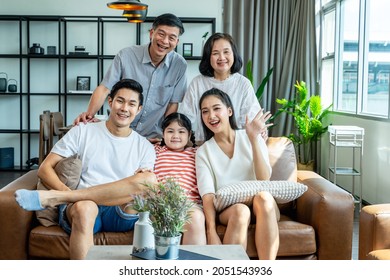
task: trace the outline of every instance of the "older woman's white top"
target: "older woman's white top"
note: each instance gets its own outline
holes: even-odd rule
[[[196,76],[191,82],[184,96],[183,100],[179,105],[178,111],[186,115],[192,121],[192,128],[195,134],[196,141],[204,141],[205,139],[199,106],[199,101],[204,92],[212,88],[216,88],[221,90],[228,94],[232,102],[235,113],[236,121],[239,128],[244,128],[247,115],[250,121],[254,118],[261,108],[257,99],[251,82],[244,76],[238,73],[235,73],[225,80],[221,81],[214,78],[201,75]]]

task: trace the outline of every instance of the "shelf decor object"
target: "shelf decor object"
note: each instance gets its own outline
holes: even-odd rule
[[[12,93],[16,93],[17,91],[17,80],[15,79],[9,79],[8,82],[8,92]]]
[[[123,15],[125,17],[126,17],[128,22],[137,23],[143,22],[146,18],[147,13],[148,9],[148,5],[142,3],[138,0],[127,0],[123,1],[118,1],[107,3],[107,7],[114,9],[124,10]]]
[[[40,45],[40,43],[33,43],[33,44],[29,49],[29,54],[33,54],[44,55],[44,47],[43,49]]]
[[[90,77],[88,76],[77,76],[77,82],[76,89],[80,91],[89,91],[90,89]]]
[[[0,72],[0,75],[4,76],[0,78],[0,92],[6,92],[7,89],[8,77],[7,73],[3,72]]]
[[[57,53],[56,46],[47,46],[47,54],[50,55],[55,55]]]
[[[0,149],[0,169],[14,168],[14,147],[3,147],[1,148]]]
[[[191,43],[183,43],[183,57],[192,57],[193,55],[193,44]]]

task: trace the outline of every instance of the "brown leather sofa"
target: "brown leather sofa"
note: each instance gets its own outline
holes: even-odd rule
[[[328,259],[332,260],[343,259],[350,260],[352,255],[352,241],[354,205],[352,196],[348,193],[312,171],[297,171],[294,147],[290,140],[282,137],[278,138],[270,137],[267,142],[273,173],[271,180],[296,180],[308,186],[308,190],[297,200],[280,206],[282,215],[279,223],[280,239],[280,247],[278,253],[278,259]],[[31,171],[4,187],[0,192],[0,259],[69,259],[69,237],[59,226],[45,227],[37,222],[34,212],[28,212],[21,209],[16,203],[14,197],[14,191],[21,188],[28,189],[36,189],[37,180],[36,171]],[[109,245],[132,244],[133,232],[115,233],[103,232],[95,235],[95,245]],[[256,259],[257,255],[254,243],[254,225],[251,225],[248,234],[248,241],[247,252],[250,258]],[[218,225],[218,233],[223,236],[225,229],[223,225]]]
[[[377,204],[363,207],[360,213],[359,228],[359,260],[390,260],[390,204]]]

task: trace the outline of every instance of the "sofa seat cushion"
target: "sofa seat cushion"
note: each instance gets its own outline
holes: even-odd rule
[[[52,226],[48,227],[42,226],[38,226],[31,230],[29,238],[29,255],[34,259],[69,259],[69,235],[62,230],[59,226]],[[132,244],[133,236],[133,231],[128,232],[103,232],[95,234],[94,239],[94,243],[97,245],[128,245]]]
[[[279,231],[280,243],[279,250],[277,256],[278,258],[283,257],[294,257],[299,256],[300,259],[303,256],[310,256],[316,253],[317,250],[316,245],[315,232],[313,228],[309,225],[303,224],[292,220],[288,217],[284,215],[281,215],[281,218],[278,224],[279,226]],[[249,227],[248,234],[247,253],[250,258],[257,259],[257,253],[255,243],[255,224],[251,224]],[[226,228],[225,226],[218,224],[217,229],[218,235],[222,238],[225,232]]]
[[[38,226],[31,230],[29,237],[29,255],[34,259],[69,259],[69,236],[58,226],[52,226],[48,227],[42,226]]]
[[[315,254],[317,251],[315,232],[314,228],[312,226],[297,222],[291,219],[286,216],[281,216],[281,219],[279,223],[279,229],[280,243],[279,250],[277,256],[280,257],[288,257],[301,256]]]

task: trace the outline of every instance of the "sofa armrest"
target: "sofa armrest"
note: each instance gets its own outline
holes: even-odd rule
[[[37,179],[37,171],[35,170],[27,173],[9,184],[0,190],[0,259],[27,259],[28,255],[28,239],[31,228],[31,224],[33,220],[34,212],[26,211],[19,207],[15,200],[14,193],[17,189],[36,189]]]
[[[359,226],[359,259],[363,260],[366,259],[390,259],[390,250],[387,251],[382,249],[390,249],[390,204],[377,204],[363,207],[360,213]],[[378,252],[381,252],[381,257],[374,257],[371,255],[379,255]],[[372,252],[374,251],[378,253]]]
[[[297,199],[297,221],[311,225],[315,230],[316,234],[317,252],[318,259],[323,260],[334,260],[341,259],[350,260],[352,257],[352,242],[353,230],[354,208],[354,201],[352,195],[316,173],[311,171],[304,171],[298,170],[298,181],[308,186],[308,190],[301,197]]]

